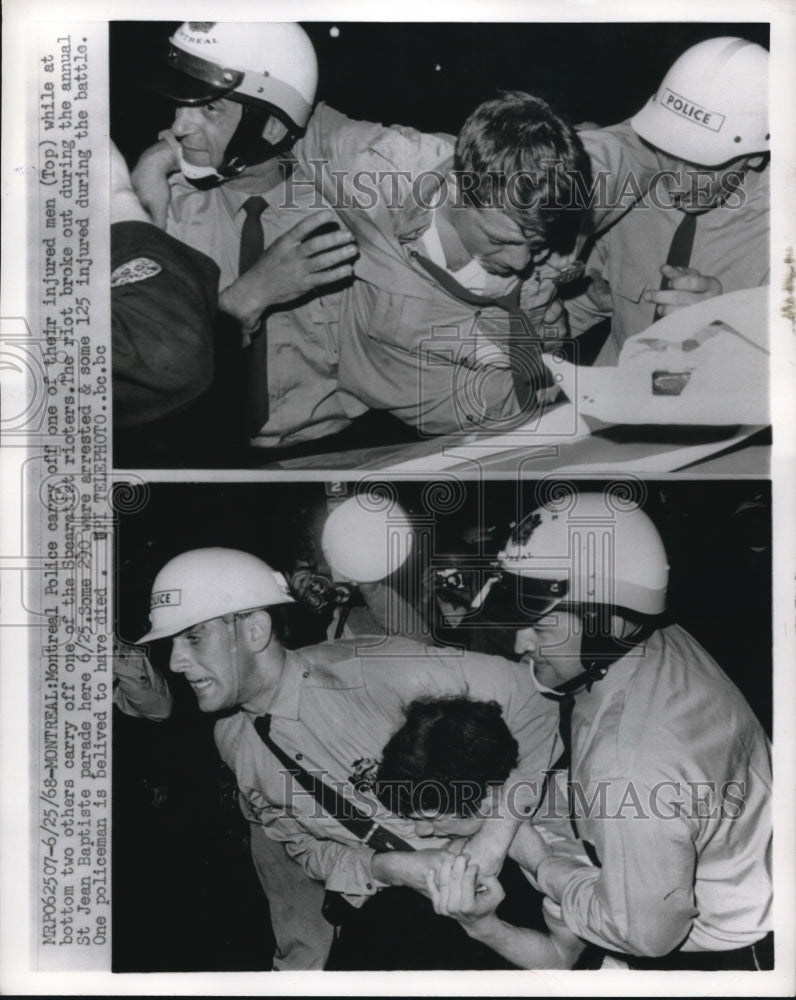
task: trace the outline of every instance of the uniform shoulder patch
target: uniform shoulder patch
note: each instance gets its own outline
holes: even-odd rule
[[[161,267],[156,261],[146,257],[138,257],[122,265],[114,270],[111,275],[111,288],[142,281],[155,276],[163,271]]]

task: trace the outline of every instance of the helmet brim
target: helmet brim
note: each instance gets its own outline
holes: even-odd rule
[[[153,66],[148,80],[150,89],[164,97],[178,104],[190,106],[197,106],[228,97],[233,92],[234,88],[219,88],[207,82],[188,75],[170,66]]]
[[[160,629],[154,628],[135,641],[134,645],[143,645],[158,640],[172,637],[178,633],[162,628]]]
[[[499,627],[512,626],[519,628],[533,624],[548,614],[565,598],[567,591],[567,581],[529,578],[504,571],[489,589],[477,614],[479,624]],[[476,618],[470,618],[471,623]]]

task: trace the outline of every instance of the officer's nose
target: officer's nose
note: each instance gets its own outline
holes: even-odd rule
[[[177,637],[172,640],[172,646],[169,663],[169,667],[172,672],[179,673],[185,673],[191,664],[190,658],[186,644]]]
[[[434,836],[434,832],[433,823],[428,820],[415,820],[414,826],[416,835],[421,838]]]
[[[199,113],[197,108],[182,106],[176,108],[174,120],[172,126],[172,130],[175,135],[180,138],[194,131]]]
[[[521,655],[535,652],[538,646],[538,642],[535,630],[532,628],[521,629],[516,632],[514,650],[516,654]]]

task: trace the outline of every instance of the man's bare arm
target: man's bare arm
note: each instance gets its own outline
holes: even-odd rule
[[[385,852],[374,855],[371,864],[372,875],[379,881],[387,885],[406,886],[428,896],[428,875],[433,873],[449,855],[444,849],[426,849],[412,852]]]
[[[517,967],[527,969],[571,969],[583,948],[583,942],[572,934],[561,923],[545,932],[522,928],[506,923],[497,916],[496,910],[503,898],[503,892],[497,879],[480,877],[476,866],[468,862],[465,854],[445,859],[437,875],[429,874],[427,881],[428,892],[437,913],[457,920],[469,936],[485,944]]]

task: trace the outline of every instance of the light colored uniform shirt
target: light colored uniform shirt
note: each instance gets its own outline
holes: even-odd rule
[[[643,300],[643,292],[659,290],[662,278],[660,267],[666,263],[672,238],[684,214],[676,209],[661,207],[648,195],[597,241],[587,261],[587,270],[597,272],[609,283],[612,309],[603,311],[585,293],[566,302],[572,336],[578,336],[606,316],[612,317],[611,333],[596,362],[599,366],[617,364],[620,348],[628,338],[652,325],[656,306]],[[697,218],[690,265],[702,274],[719,279],[724,293],[768,284],[770,279],[769,250],[770,211],[769,170],[759,173],[749,170],[741,187],[727,204],[701,213]]]
[[[262,335],[268,338],[268,385],[261,388],[269,396],[269,419],[251,443],[264,447],[287,446],[342,431],[365,407],[352,397],[337,392],[338,345],[342,291],[314,295],[300,304],[274,308],[268,315]],[[172,194],[166,231],[213,259],[220,269],[220,291],[237,279],[242,228],[245,218],[243,204],[251,194],[222,187],[201,192],[178,174],[170,179]],[[266,248],[307,216],[324,208],[321,197],[308,186],[294,182],[287,196],[284,183],[263,194],[268,204],[261,217]]]
[[[559,903],[569,930],[586,940],[621,953],[652,956],[668,954],[682,943],[682,951],[722,951],[743,947],[761,939],[771,927],[771,766],[769,741],[741,693],[693,638],[677,626],[654,633],[641,655],[627,654],[590,691],[577,694],[572,720],[572,781],[581,791],[572,798],[579,836],[592,847],[602,867],[573,859],[570,850],[543,860],[536,875],[540,889]],[[561,899],[554,894],[550,880],[569,873]]]
[[[360,637],[288,652],[281,681],[269,707],[272,740],[306,769],[324,774],[324,780],[390,830],[418,848],[443,846],[446,840],[416,837],[413,823],[388,812],[364,786],[356,794],[353,782],[371,781],[385,744],[403,723],[409,703],[419,697],[462,696],[501,704],[505,721],[521,747],[516,792],[517,809],[533,805],[541,787],[543,771],[549,767],[559,748],[557,706],[534,691],[527,669],[498,658],[426,646],[401,637]],[[261,823],[268,837],[283,842],[289,855],[300,862],[310,876],[325,883],[328,888],[357,898],[374,894],[380,886],[371,874],[372,851],[333,818],[325,814],[312,795],[300,788],[258,737],[250,714],[239,712],[216,723],[215,737],[221,756],[237,776],[243,812],[250,821]]]

